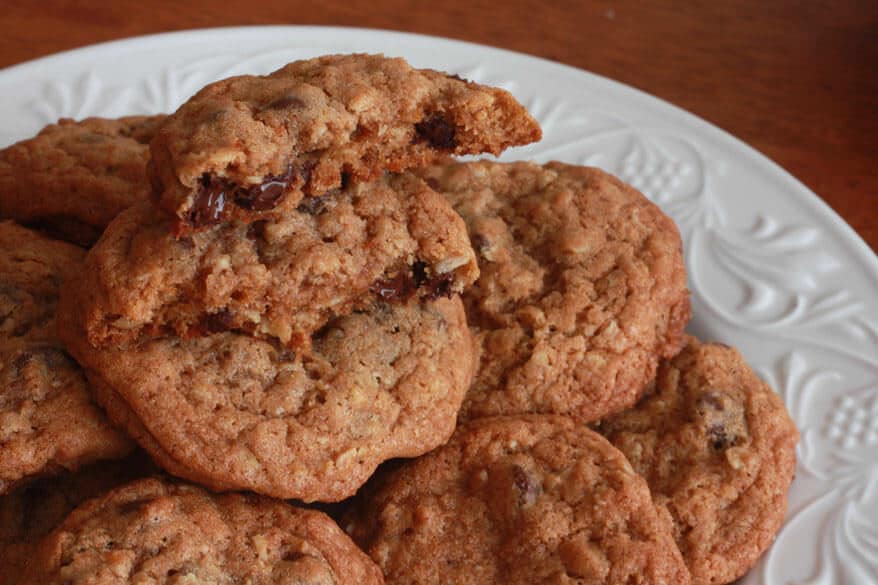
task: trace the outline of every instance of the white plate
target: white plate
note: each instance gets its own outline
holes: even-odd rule
[[[331,52],[378,52],[405,57],[416,66],[438,68],[511,90],[541,122],[546,137],[538,144],[512,152],[509,157],[599,165],[640,188],[677,220],[684,238],[695,315],[689,330],[701,336],[734,344],[783,397],[802,433],[797,474],[792,490],[788,519],[771,550],[742,582],[749,584],[878,584],[878,293],[878,259],[850,228],[817,197],[779,167],[739,141],[694,116],[641,92],[586,72],[528,56],[462,42],[383,31],[314,27],[261,27],[195,31],[138,38],[94,46],[41,59],[0,71],[0,146],[34,134],[40,127],[61,117],[107,116],[171,111],[206,82],[234,74],[267,72],[289,61]]]

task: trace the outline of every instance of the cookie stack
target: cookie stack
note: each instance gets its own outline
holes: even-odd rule
[[[684,336],[690,312],[679,233],[672,221],[634,189],[597,169],[560,164],[454,162],[449,155],[491,154],[539,139],[539,126],[507,92],[381,56],[339,55],[292,63],[269,75],[233,77],[207,86],[170,116],[60,123],[0,153],[0,199],[0,216],[29,225],[0,224],[0,348],[4,353],[0,407],[0,495],[0,583],[268,582],[287,583],[728,583],[743,573],[769,545],[782,520],[794,463],[795,429],[776,395],[757,378],[733,349]],[[353,541],[327,516],[302,504],[343,502],[337,515]],[[87,253],[43,234],[90,247]],[[39,520],[26,507],[47,505]]]

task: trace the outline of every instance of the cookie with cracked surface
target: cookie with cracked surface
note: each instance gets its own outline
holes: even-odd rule
[[[702,343],[690,337],[680,355],[661,363],[654,389],[636,407],[602,421],[597,428],[628,457],[637,472],[647,479],[656,504],[671,513],[676,540],[696,585],[728,583],[744,574],[772,542],[785,517],[787,493],[795,472],[798,433],[779,396],[758,378],[735,349],[715,343]]]
[[[658,584],[686,584],[690,580],[665,518],[658,514],[643,479],[636,475],[622,454],[596,433],[564,417],[549,415],[484,418],[459,427],[448,444],[390,473],[376,486],[370,486],[343,526],[383,570],[387,584],[418,583],[422,585],[452,583],[468,585],[566,583],[612,584],[621,583]]]
[[[0,494],[7,492],[19,482],[65,469],[73,469],[93,461],[124,456],[134,445],[115,430],[91,399],[86,379],[79,367],[64,351],[57,337],[55,307],[62,279],[81,271],[84,251],[67,243],[51,240],[11,222],[1,222],[0,227]]]
[[[323,514],[259,496],[238,494],[214,495],[194,486],[151,479],[145,479],[123,486],[74,510],[61,525],[39,543],[21,585],[53,583],[119,585],[149,582],[159,584],[206,583],[243,583],[329,585],[381,585],[383,580],[376,566],[359,550],[333,521]]]
[[[432,167],[420,172],[434,188],[445,194],[465,220],[478,258],[481,277],[464,296],[468,319],[481,345],[481,364],[474,384],[468,393],[461,415],[465,419],[503,414],[550,413],[569,415],[581,421],[595,420],[634,404],[654,376],[659,358],[674,356],[681,348],[683,328],[691,315],[680,236],[674,222],[632,187],[597,169],[554,163],[547,164],[475,162]]]
[[[310,352],[296,355],[276,344],[239,334],[225,333],[186,340],[174,338],[148,340],[126,350],[92,348],[74,323],[59,328],[70,350],[87,367],[97,399],[104,405],[112,419],[125,428],[167,471],[218,490],[247,489],[272,496],[310,501],[337,501],[352,495],[382,461],[394,457],[415,457],[445,442],[454,429],[456,414],[473,371],[472,341],[458,297],[425,303],[383,304],[333,320],[313,336]]]
[[[124,457],[133,447],[132,442],[112,426],[104,414],[92,400],[84,374],[79,367],[59,346],[47,343],[17,340],[0,342],[0,494],[7,492],[21,481],[79,467],[96,461]]]
[[[252,224],[230,222],[177,239],[170,232],[167,218],[147,203],[131,208],[117,218],[87,257],[83,278],[69,284],[59,310],[78,312],[77,320],[85,324],[89,342],[96,347],[127,346],[141,338],[172,334],[185,338],[225,331],[244,332],[298,349],[307,348],[311,335],[330,319],[373,304],[377,300],[402,302],[413,296],[435,298],[459,293],[476,279],[479,271],[464,223],[444,198],[412,175],[392,175],[313,199],[285,216]]]
[[[89,118],[79,121],[64,119],[46,127],[36,136],[0,150],[0,218],[12,219],[41,229],[53,236],[80,245],[89,245],[97,239],[104,228],[119,212],[132,204],[149,198],[150,185],[146,172],[148,144],[165,117],[159,116],[134,116],[117,119]]]
[[[20,226],[10,221],[0,222],[0,343],[13,339],[51,342],[57,339],[55,331],[55,314],[61,283],[64,279],[80,272],[86,251],[67,243],[50,239],[34,231]]]
[[[542,137],[538,124],[507,91],[479,85],[441,72],[413,68],[403,60],[376,55],[330,55],[291,63],[266,76],[239,76],[207,85],[172,115],[153,140],[151,172],[159,205],[175,218],[178,236],[233,217],[249,221],[294,210],[303,197],[318,196],[349,182],[371,180],[384,171],[398,172],[426,164],[448,154],[498,153],[508,147],[532,142]]]
[[[158,471],[143,452],[138,452],[124,459],[112,461],[105,461],[84,467],[74,472],[67,472],[56,476],[41,478],[21,486],[11,492],[0,497],[0,585],[14,585],[18,581],[30,556],[32,547],[43,537],[60,524],[72,510],[87,500],[101,495],[116,487],[134,480],[154,474]]]

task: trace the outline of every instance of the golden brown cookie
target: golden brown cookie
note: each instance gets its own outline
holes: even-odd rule
[[[89,245],[97,239],[105,226],[122,210],[134,203],[147,199],[150,188],[146,173],[148,143],[165,116],[131,116],[118,119],[89,118],[78,122],[66,118],[43,129],[37,136],[0,150],[0,219],[11,219],[37,227],[56,237],[81,245]]]
[[[57,338],[54,312],[62,279],[82,270],[83,251],[69,244],[53,241],[10,222],[1,222],[0,227],[0,365],[0,494],[7,492],[19,482],[97,461],[124,456],[134,445],[114,429],[101,411],[92,401],[84,375],[77,364],[67,355]]]
[[[412,296],[435,298],[459,293],[473,282],[479,273],[464,223],[444,198],[430,189],[422,180],[410,175],[398,175],[358,184],[309,202],[285,216],[248,225],[238,222],[226,223],[177,239],[171,234],[170,221],[146,202],[127,210],[112,223],[99,243],[89,252],[82,278],[70,282],[59,310],[77,313],[76,319],[85,324],[90,344],[100,347],[127,345],[144,337],[173,334],[184,338],[225,331],[243,332],[299,349],[306,348],[312,334],[330,319],[373,304],[376,300],[403,301]]]
[[[465,419],[515,413],[559,413],[584,421],[594,420],[634,404],[654,376],[658,361],[679,351],[690,309],[680,237],[674,222],[636,190],[598,169],[554,163],[547,164],[474,162],[441,166],[419,171],[434,188],[444,193],[465,220],[478,257],[481,277],[464,296],[468,319],[481,344],[481,364],[474,384],[468,393],[461,415]]]
[[[66,472],[56,476],[41,478],[21,486],[11,492],[0,497],[0,585],[12,585],[17,583],[36,543],[62,522],[71,511],[85,501],[103,494],[111,489],[133,480],[158,473],[144,452],[139,451],[124,459],[101,462],[84,467],[74,472]]]
[[[124,486],[75,509],[63,523],[39,543],[20,585],[70,584],[119,585],[154,583],[159,585],[207,583],[252,583],[286,585],[379,585],[384,582],[377,568],[328,517],[316,511],[300,509],[285,503],[251,495],[212,495],[197,487],[147,478]]]
[[[9,221],[0,222],[0,342],[15,339],[52,342],[57,339],[55,331],[55,314],[61,283],[64,279],[81,272],[85,251],[70,244],[50,239],[40,234]]]
[[[384,171],[396,172],[427,164],[446,154],[498,153],[507,147],[532,142],[541,138],[539,126],[507,91],[478,85],[441,72],[414,69],[402,59],[361,54],[325,56],[291,63],[267,76],[239,76],[216,82],[202,89],[169,118],[150,145],[153,159],[151,174],[156,185],[157,203],[177,220],[177,234],[184,234],[232,217],[249,221],[294,210],[303,197],[321,195],[346,183],[371,180]]]
[[[784,520],[787,494],[795,472],[797,431],[780,398],[754,374],[737,351],[725,345],[702,343],[690,337],[680,355],[661,364],[654,390],[634,408],[602,421],[598,429],[629,458],[636,471],[646,478],[656,504],[671,514],[675,537],[696,585],[729,583],[744,574],[771,543]]]
[[[112,459],[124,456],[133,446],[128,438],[117,431],[93,402],[83,373],[75,362],[58,346],[46,343],[18,342],[0,343],[0,494],[7,492],[20,481],[65,470],[74,470],[83,465],[103,459]]]
[[[216,489],[248,489],[276,497],[335,502],[353,494],[381,462],[392,457],[415,457],[443,443],[452,434],[458,409],[473,372],[472,342],[459,298],[424,303],[382,304],[332,321],[313,336],[311,352],[298,355],[275,344],[239,334],[225,333],[187,340],[168,338],[147,341],[125,350],[93,350],[79,325],[66,322],[60,330],[69,348],[89,372],[98,399],[111,417],[122,426],[168,471]]]
[[[390,473],[378,486],[369,488],[345,523],[347,530],[381,568],[389,585],[415,583],[422,585],[454,583],[460,585],[588,583],[593,585],[625,583],[679,585],[689,583],[689,575],[672,538],[668,520],[656,512],[644,480],[636,475],[625,458],[602,437],[564,416],[533,415],[481,419],[460,427],[448,444]]]

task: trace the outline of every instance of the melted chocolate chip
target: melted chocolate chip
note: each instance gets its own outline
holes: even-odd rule
[[[529,474],[520,466],[514,465],[512,468],[512,477],[514,485],[518,493],[518,505],[521,507],[527,507],[533,504],[542,492],[542,486],[534,477]]]
[[[206,173],[201,177],[193,205],[188,218],[190,224],[196,227],[202,227],[217,224],[225,217],[227,203],[231,202],[245,209],[256,211],[264,211],[272,209],[280,203],[296,180],[296,173],[291,165],[284,174],[278,175],[269,175],[259,184],[245,187]]]
[[[431,277],[427,275],[426,269],[427,265],[423,262],[418,261],[413,264],[409,273],[400,272],[389,278],[378,280],[370,287],[371,291],[385,301],[405,301],[411,298],[417,291],[421,291],[423,297],[429,300],[435,300],[443,296],[450,298],[452,294],[453,274],[449,273]]]
[[[414,126],[419,140],[426,141],[431,147],[442,150],[453,150],[457,144],[455,138],[456,131],[455,126],[446,119],[442,113],[432,113]]]
[[[297,176],[291,164],[285,173],[278,175],[272,175],[265,178],[262,183],[245,188],[241,187],[235,187],[235,203],[244,208],[259,211],[264,211],[272,209],[278,205]]]
[[[388,302],[408,300],[414,293],[416,288],[413,284],[412,279],[406,274],[401,272],[396,275],[389,278],[376,281],[369,289],[383,300]]]
[[[440,191],[441,186],[438,180],[432,177],[428,177],[426,180],[427,185],[433,190],[436,191]]]
[[[188,219],[193,226],[200,227],[212,225],[218,223],[223,216],[226,207],[228,183],[219,178],[206,173],[200,178],[199,189],[195,197]]]

